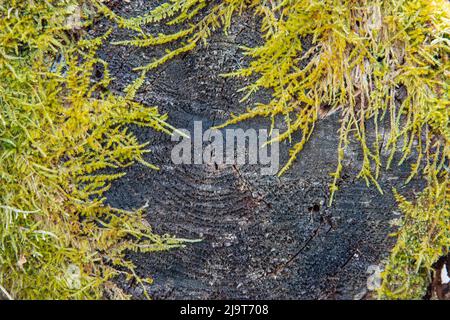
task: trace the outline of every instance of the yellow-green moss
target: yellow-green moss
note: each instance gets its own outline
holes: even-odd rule
[[[110,280],[117,275],[134,278],[142,284],[151,280],[138,278],[133,265],[123,257],[126,250],[143,251],[164,250],[180,246],[182,242],[169,236],[159,236],[152,233],[143,216],[144,210],[129,212],[105,206],[102,193],[109,188],[111,180],[118,178],[123,174],[98,173],[98,169],[120,169],[137,161],[150,167],[142,158],[148,147],[140,143],[127,129],[127,125],[133,123],[169,133],[170,128],[165,122],[166,116],[159,114],[156,108],[148,108],[104,90],[110,80],[107,72],[102,80],[94,83],[90,80],[95,65],[106,65],[103,61],[94,56],[97,48],[109,35],[94,39],[74,40],[83,34],[80,28],[89,21],[82,11],[76,9],[91,3],[72,0],[38,1],[5,0],[0,2],[0,285],[0,298],[23,299],[55,299],[126,298],[126,295]]]

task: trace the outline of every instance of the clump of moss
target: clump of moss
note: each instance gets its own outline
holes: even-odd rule
[[[391,254],[383,274],[384,281],[380,290],[380,297],[385,298],[405,299],[412,298],[420,298],[425,296],[427,287],[431,280],[430,267],[439,259],[442,254],[447,252],[450,247],[450,188],[447,177],[447,182],[437,184],[424,190],[414,203],[408,201],[400,195],[396,194],[401,210],[405,215],[400,229],[397,235],[397,242]]]
[[[61,0],[33,1],[5,0],[0,3],[0,286],[0,298],[23,299],[59,299],[124,298],[128,297],[110,280],[119,275],[135,279],[141,285],[152,280],[137,277],[132,263],[124,257],[128,250],[145,252],[170,249],[181,245],[181,241],[170,236],[154,235],[144,217],[144,209],[130,212],[106,206],[102,195],[110,186],[111,181],[120,177],[121,173],[111,174],[102,169],[120,169],[137,162],[152,168],[143,158],[149,146],[140,143],[126,127],[131,123],[170,133],[171,128],[156,108],[145,107],[125,97],[112,94],[105,89],[110,81],[107,69],[102,80],[92,83],[91,76],[95,67],[107,63],[95,57],[96,48],[107,39],[108,33],[99,38],[89,39],[84,37],[81,28],[89,23],[85,13],[92,10],[90,1]]]
[[[448,201],[449,159],[450,155],[449,58],[450,3],[445,0],[430,1],[334,0],[224,0],[218,1],[196,0],[169,0],[143,16],[127,19],[119,16],[99,1],[95,2],[98,10],[115,21],[121,27],[139,31],[139,36],[116,45],[151,46],[178,43],[178,47],[148,65],[136,68],[142,75],[127,89],[132,95],[139,89],[148,71],[176,56],[206,43],[212,32],[217,29],[228,30],[234,16],[247,9],[261,18],[264,45],[254,48],[243,48],[244,54],[251,58],[249,65],[225,76],[244,77],[257,76],[257,80],[241,90],[245,92],[243,101],[260,89],[269,88],[273,90],[272,100],[268,104],[259,103],[252,109],[229,120],[224,126],[259,116],[273,118],[283,116],[288,129],[276,139],[290,141],[294,132],[301,132],[301,139],[291,148],[291,157],[279,174],[284,173],[292,164],[310,137],[316,122],[328,113],[339,111],[341,116],[340,143],[337,149],[338,166],[332,177],[330,188],[330,204],[338,187],[345,150],[351,138],[356,139],[361,147],[363,158],[359,177],[374,185],[382,192],[377,180],[383,167],[389,168],[397,152],[401,155],[400,164],[412,156],[416,159],[407,182],[419,173],[429,183],[414,206],[398,195],[399,207],[405,212],[404,224],[399,232],[397,246],[393,249],[384,277],[384,283],[379,293],[381,298],[418,298],[422,295],[433,260],[448,251],[450,222]],[[141,27],[151,23],[164,23],[181,27],[173,34],[146,34]],[[366,140],[369,120],[374,123],[375,141],[370,143]],[[385,119],[391,124],[384,140],[378,126]],[[403,101],[397,101],[396,96],[401,89],[408,93]],[[311,39],[312,46],[304,50],[303,39]],[[384,163],[381,155],[382,149],[389,155]]]

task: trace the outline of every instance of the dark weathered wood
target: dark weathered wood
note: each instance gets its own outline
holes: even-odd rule
[[[173,234],[185,238],[203,238],[202,242],[189,245],[184,249],[161,253],[132,255],[140,274],[154,277],[154,284],[148,288],[154,298],[263,298],[286,299],[309,298],[352,298],[365,292],[368,265],[379,263],[388,253],[394,241],[387,235],[393,231],[389,222],[395,218],[396,206],[390,190],[394,185],[405,195],[419,185],[416,180],[406,187],[401,185],[409,173],[408,166],[395,167],[381,176],[380,183],[385,191],[385,196],[355,178],[361,164],[360,153],[357,144],[349,150],[341,184],[332,207],[326,206],[329,195],[330,172],[335,171],[338,122],[338,115],[333,115],[318,124],[312,137],[292,169],[280,178],[260,176],[258,166],[243,166],[173,165],[170,160],[170,151],[174,144],[169,137],[144,129],[134,129],[141,141],[151,141],[153,153],[146,159],[160,167],[158,172],[136,165],[129,169],[126,176],[115,183],[108,195],[109,203],[122,208],[137,208],[148,202],[148,220],[156,232]],[[254,45],[258,42],[257,24],[251,15],[238,19],[229,35],[217,34],[211,40],[208,48],[203,48],[179,58],[156,70],[149,76],[138,97],[145,104],[158,106],[170,115],[170,123],[179,128],[191,128],[193,120],[203,120],[204,127],[223,122],[233,112],[238,113],[252,104],[243,105],[238,102],[240,95],[235,91],[245,84],[235,79],[224,79],[218,74],[236,69],[245,62],[238,49],[239,44]],[[110,65],[115,81],[112,88],[119,91],[138,75],[130,70],[151,60],[161,49],[146,48],[142,49],[107,46],[100,54]],[[128,14],[143,13],[147,2],[135,1],[117,8]],[[257,119],[241,124],[243,128],[262,128],[268,126],[268,120]],[[130,38],[131,33],[116,29],[113,35],[114,40]],[[123,284],[136,298],[141,296],[140,288]],[[282,162],[287,160],[289,145],[281,145]],[[104,29],[108,23],[104,21],[96,25],[97,30]],[[259,93],[251,103],[266,96]]]

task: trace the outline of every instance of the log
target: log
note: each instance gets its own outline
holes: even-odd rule
[[[259,165],[174,165],[169,156],[174,145],[169,136],[146,129],[132,128],[142,142],[150,141],[152,153],[145,159],[161,168],[157,172],[138,164],[126,169],[126,176],[115,182],[107,195],[108,203],[119,208],[136,209],[148,203],[148,221],[155,232],[172,234],[182,238],[203,239],[182,249],[146,254],[131,254],[140,275],[153,277],[154,283],[147,288],[154,299],[335,299],[371,298],[367,289],[367,270],[370,265],[381,265],[396,240],[388,235],[396,230],[390,223],[399,216],[391,188],[396,187],[403,195],[410,196],[424,185],[421,181],[414,180],[405,186],[404,182],[410,172],[408,163],[382,173],[379,182],[384,191],[383,196],[373,187],[355,178],[361,166],[361,152],[356,142],[347,150],[345,166],[333,204],[328,208],[330,175],[336,168],[339,121],[339,114],[334,114],[319,121],[311,138],[291,169],[281,177],[261,176]],[[175,127],[192,129],[193,120],[202,120],[204,128],[222,123],[233,113],[238,113],[271,96],[268,92],[258,93],[247,103],[238,103],[241,96],[236,90],[250,81],[224,78],[219,75],[234,70],[247,63],[239,49],[239,45],[254,46],[260,43],[258,24],[252,15],[244,15],[236,20],[228,35],[218,32],[210,40],[209,45],[177,58],[150,73],[137,96],[138,100],[148,106],[157,106],[169,115],[169,122]],[[135,48],[106,45],[98,55],[109,63],[114,81],[110,89],[119,92],[139,75],[131,69],[144,65],[163,52],[164,48]],[[149,1],[113,2],[118,13],[128,15],[142,14],[149,9]],[[237,125],[242,128],[269,128],[269,119],[254,119]],[[142,298],[142,290],[138,285],[121,282],[121,286],[136,298]],[[131,39],[133,33],[115,28],[111,41]],[[289,143],[280,144],[281,164],[288,159]],[[93,34],[106,30],[111,24],[104,20],[94,25]]]

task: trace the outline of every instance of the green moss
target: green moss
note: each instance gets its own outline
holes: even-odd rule
[[[181,241],[172,237],[154,235],[145,220],[143,208],[133,213],[106,206],[101,194],[110,187],[110,182],[123,175],[99,173],[99,169],[119,169],[137,162],[154,167],[143,160],[148,145],[140,144],[126,126],[131,123],[149,127],[159,131],[170,132],[165,115],[159,114],[156,108],[147,108],[123,97],[111,94],[105,89],[110,79],[106,71],[103,80],[94,83],[90,81],[95,65],[107,65],[95,56],[96,48],[107,39],[108,34],[96,39],[74,40],[83,33],[79,28],[89,21],[82,11],[80,17],[74,15],[81,4],[87,11],[89,2],[71,1],[25,1],[7,0],[0,3],[0,114],[0,297],[19,299],[57,299],[126,298],[125,294],[110,280],[115,276],[122,275],[143,284],[152,280],[139,278],[134,271],[134,265],[124,257],[125,251],[151,251],[164,250],[181,246]]]
[[[450,190],[448,181],[444,183],[439,183],[424,190],[415,203],[408,202],[401,196],[396,194],[399,205],[404,215],[400,231],[396,234],[397,242],[391,254],[383,275],[384,281],[379,291],[380,298],[407,299],[424,297],[428,285],[431,279],[430,271],[431,267],[439,258],[443,254],[447,253],[450,246]]]
[[[337,110],[341,114],[340,144],[337,148],[338,165],[332,176],[330,187],[330,206],[340,178],[345,151],[352,137],[360,144],[363,157],[359,177],[383,192],[377,182],[381,169],[390,167],[396,153],[401,155],[400,164],[409,158],[417,159],[406,182],[420,173],[429,183],[414,206],[398,195],[399,205],[405,214],[403,226],[398,233],[398,242],[393,250],[384,275],[384,283],[379,293],[381,298],[421,298],[427,283],[432,264],[438,256],[448,251],[450,222],[448,201],[449,181],[448,161],[450,156],[449,58],[450,3],[445,0],[434,1],[420,0],[411,1],[353,0],[225,0],[217,1],[195,0],[169,0],[143,16],[127,19],[119,16],[97,1],[98,9],[122,27],[141,32],[139,36],[116,45],[150,46],[177,43],[179,47],[147,65],[135,69],[142,74],[128,89],[135,94],[148,72],[178,55],[206,43],[213,30],[219,29],[228,30],[234,16],[246,10],[260,17],[264,44],[255,48],[242,48],[245,54],[251,58],[249,65],[225,76],[244,77],[256,76],[256,80],[243,89],[245,101],[260,89],[269,88],[273,90],[272,100],[268,104],[259,103],[252,109],[227,121],[224,126],[256,117],[284,117],[288,129],[277,138],[291,141],[293,132],[301,132],[301,139],[294,142],[289,160],[278,174],[283,174],[292,164],[307,142],[318,120]],[[181,27],[173,34],[145,34],[141,28],[144,24],[164,23]],[[379,124],[385,119],[389,121],[390,127],[385,141],[378,129]],[[375,142],[370,143],[366,139],[369,121],[374,123]],[[395,99],[397,91],[404,89],[408,92],[406,98],[399,103]],[[312,48],[303,48],[302,39],[312,39]],[[390,155],[383,164],[381,155],[382,149]]]

